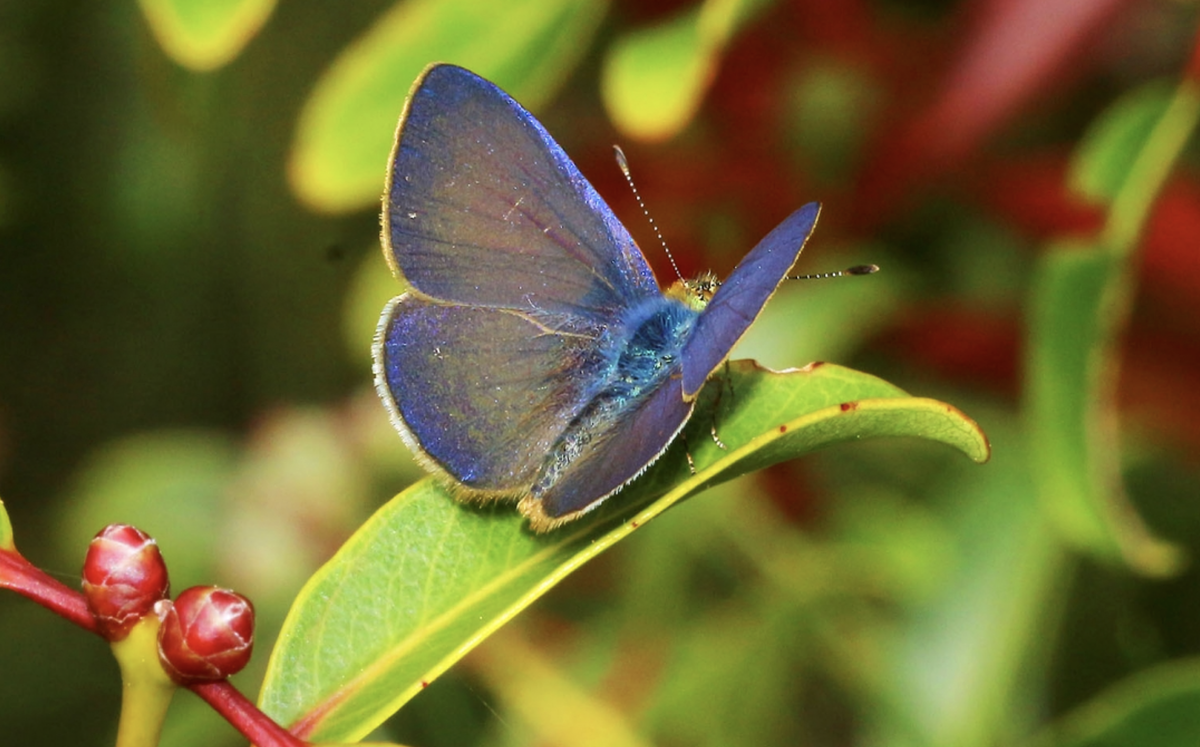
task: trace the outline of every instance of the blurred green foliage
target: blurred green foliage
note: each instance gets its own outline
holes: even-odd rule
[[[826,208],[801,272],[876,261],[885,271],[871,278],[785,287],[764,313],[745,352],[780,367],[829,358],[961,406],[990,434],[995,458],[983,468],[930,444],[887,441],[838,447],[731,482],[680,505],[585,566],[406,705],[378,735],[422,747],[471,744],[1196,745],[1200,643],[1200,572],[1194,564],[1139,563],[1128,537],[1183,560],[1200,553],[1200,313],[1200,194],[1193,146],[1196,8],[1183,3],[1105,0],[1049,15],[1037,2],[570,2],[545,0],[467,5],[449,0],[99,4],[61,1],[0,6],[0,489],[24,554],[72,584],[89,535],[110,521],[137,523],[158,536],[178,589],[197,582],[234,585],[258,604],[263,653],[304,581],[380,503],[420,476],[370,391],[368,342],[378,309],[398,288],[377,253],[377,201],[390,137],[415,72],[434,59],[469,65],[529,103],[669,276],[610,155],[617,140],[686,274],[709,266],[721,274],[794,206],[819,198]],[[121,687],[105,646],[13,595],[0,595],[0,722],[11,744],[111,744]],[[164,744],[240,744],[240,738],[186,692],[173,704]],[[1061,264],[1073,257],[1099,267],[1082,287]],[[263,654],[237,682],[253,694],[267,664]]]

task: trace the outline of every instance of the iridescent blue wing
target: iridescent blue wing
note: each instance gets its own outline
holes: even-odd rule
[[[639,475],[659,458],[674,440],[692,413],[695,402],[685,400],[682,394],[680,377],[666,378],[662,385],[632,411],[625,412],[591,442],[586,450],[563,473],[561,477],[539,494],[528,495],[519,502],[519,510],[530,519],[532,528],[537,531],[549,530],[592,509]]]
[[[809,203],[793,213],[768,234],[739,264],[719,288],[697,320],[694,332],[682,352],[682,395],[689,400],[694,398],[709,376],[725,361],[733,347],[757,317],[764,305],[794,264],[815,226],[820,210],[819,203]]]
[[[433,302],[407,293],[387,305],[374,342],[376,387],[406,443],[430,465],[462,485],[468,495],[480,498],[526,495],[549,450],[592,393],[588,389],[597,378],[596,367],[603,363],[590,337],[552,332],[522,312]]]
[[[643,255],[609,208],[535,118],[494,84],[451,64],[428,67],[414,87],[401,120],[389,170],[385,199],[383,237],[387,259],[421,295],[449,302],[533,312],[550,319],[566,316],[611,320],[634,301],[661,292]]]

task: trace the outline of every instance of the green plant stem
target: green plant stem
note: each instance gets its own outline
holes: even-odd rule
[[[154,747],[158,744],[166,714],[176,688],[158,660],[157,635],[160,620],[151,613],[133,627],[125,639],[112,643],[112,650],[121,670],[123,687],[122,707],[115,747]]]

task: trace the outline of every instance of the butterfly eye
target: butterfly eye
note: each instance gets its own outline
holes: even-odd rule
[[[706,272],[688,284],[698,302],[702,305],[707,305],[721,284],[714,274]]]

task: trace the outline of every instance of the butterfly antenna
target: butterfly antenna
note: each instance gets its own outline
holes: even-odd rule
[[[824,279],[848,276],[873,274],[880,269],[877,265],[871,264],[866,265],[856,265],[843,270],[823,273],[789,276],[784,279],[793,280],[811,280]]]
[[[683,277],[656,223],[648,211],[632,178],[627,159],[619,145],[613,145],[615,156],[618,164],[630,188],[665,252],[678,278],[682,281]]]

